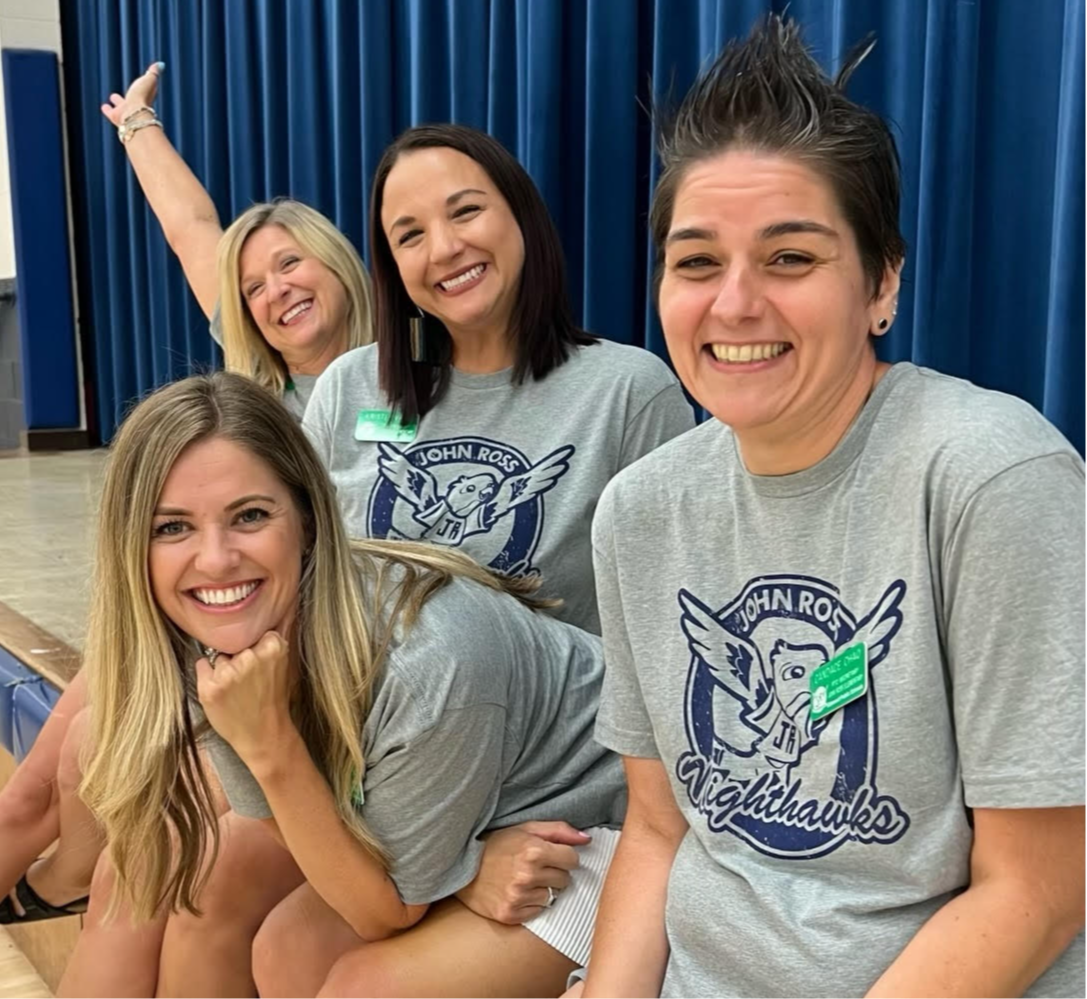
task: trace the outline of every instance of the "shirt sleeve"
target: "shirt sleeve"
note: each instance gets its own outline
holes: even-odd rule
[[[232,810],[243,817],[258,819],[272,818],[272,812],[260,786],[248,768],[228,743],[209,727],[201,739],[201,745],[206,751],[214,766],[225,794]]]
[[[1082,464],[1070,454],[1054,454],[1027,460],[995,476],[970,498],[944,552],[945,612],[947,653],[966,805],[977,808],[1022,808],[1078,805],[1084,803],[1084,476]]]
[[[328,469],[331,464],[334,437],[333,435],[336,406],[337,387],[332,377],[327,373],[317,380],[303,414],[302,428],[322,463]]]
[[[627,424],[624,431],[619,467],[624,468],[669,440],[692,429],[695,425],[693,411],[679,384],[673,377],[671,383],[658,391]]]
[[[648,758],[660,758],[638,676],[626,624],[626,612],[614,551],[615,490],[609,486],[602,496],[593,521],[593,558],[603,642],[605,669],[595,730],[596,742],[623,755]]]
[[[209,333],[215,342],[221,347],[223,346],[222,324],[220,304],[217,299],[212,314],[209,321]]]
[[[363,820],[392,858],[391,875],[405,904],[426,904],[451,895],[475,878],[484,844],[478,838],[495,814],[502,782],[506,713],[498,704],[477,704],[443,711],[437,721],[416,735],[405,738],[396,731],[382,731],[377,741],[388,746],[365,771]],[[412,712],[396,711],[401,718],[411,718]]]

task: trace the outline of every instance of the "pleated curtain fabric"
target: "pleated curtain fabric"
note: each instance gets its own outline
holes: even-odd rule
[[[786,6],[751,0],[61,0],[80,311],[88,385],[99,436],[108,441],[130,403],[157,385],[220,362],[206,325],[97,105],[157,58],[167,62],[158,104],[168,135],[210,191],[225,222],[253,202],[285,194],[306,201],[331,217],[368,257],[365,223],[370,181],[384,147],[404,128],[423,121],[458,121],[488,130],[515,152],[542,190],[564,239],[573,301],[587,329],[666,354],[651,297],[653,257],[645,224],[657,170],[648,108],[680,94],[728,39],[745,34],[760,15]],[[888,360],[908,359],[1024,397],[1054,421],[1082,452],[1084,441],[1084,0],[886,0],[794,0],[788,7],[823,65],[833,72],[853,43],[875,31],[878,46],[854,77],[848,92],[891,119],[903,165],[902,227],[909,246],[897,323],[879,347]]]

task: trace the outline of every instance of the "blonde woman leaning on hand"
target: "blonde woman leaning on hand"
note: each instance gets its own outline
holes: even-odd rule
[[[283,898],[251,948],[260,994],[314,995],[321,986],[346,994],[555,995],[574,964],[585,960],[600,882],[626,801],[619,760],[591,738],[603,666],[600,639],[537,611],[536,581],[503,579],[449,548],[401,542],[346,540],[329,477],[301,431],[279,405],[244,378],[222,373],[172,384],[141,403],[115,440],[104,487],[87,658],[91,666],[94,749],[87,764],[85,794],[108,832],[119,892],[138,924],[204,905],[202,866],[219,839],[214,805],[197,746],[205,739],[234,812],[258,827],[257,849],[283,854],[234,886],[241,905],[263,896],[266,913],[276,905],[264,882],[277,878]],[[452,896],[477,875],[485,832],[558,814],[594,833],[584,869],[562,892],[544,889],[526,926],[505,926],[478,916]],[[209,981],[210,952],[202,953],[179,984],[186,994],[230,995],[250,993],[250,946],[233,948],[234,968]],[[85,931],[61,991],[84,996],[108,991],[86,975],[105,960],[92,931]],[[96,888],[91,903],[92,927],[111,898]]]
[[[255,205],[240,215],[223,234],[212,199],[166,137],[153,109],[161,62],[133,82],[124,96],[114,93],[101,111],[118,130],[134,171],[199,304],[211,320],[211,333],[224,346],[227,368],[249,376],[281,398],[297,419],[301,419],[317,376],[343,352],[371,341],[369,279],[355,249],[327,218],[304,204],[287,200]],[[32,750],[0,794],[0,897],[12,895],[0,905],[0,924],[69,915],[82,910],[100,845],[97,829],[73,792],[80,779],[78,761],[82,723],[77,721],[85,703],[85,680],[79,674],[58,702]],[[36,860],[58,836],[60,847],[49,857]]]

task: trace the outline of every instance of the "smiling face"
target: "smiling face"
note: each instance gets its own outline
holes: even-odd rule
[[[205,646],[231,654],[250,648],[269,630],[285,632],[293,621],[298,594],[304,539],[302,520],[288,490],[267,464],[246,449],[223,438],[210,438],[191,445],[179,456],[166,479],[154,513],[148,561],[153,595],[160,609],[178,628]]]
[[[835,420],[852,405],[846,424],[869,392],[877,365],[869,337],[881,318],[891,318],[898,285],[897,271],[888,269],[878,298],[872,301],[854,237],[827,182],[798,160],[734,149],[692,165],[678,185],[667,238],[659,301],[662,324],[675,370],[691,394],[718,419],[734,428],[743,446],[745,437],[780,442]]]
[[[254,231],[246,241],[239,256],[239,277],[241,296],[264,339],[292,366],[331,353],[335,356],[346,346],[348,301],[344,287],[335,273],[314,256],[306,253],[283,226],[271,224]]]
[[[447,146],[417,150],[400,155],[387,178],[382,195],[381,223],[407,293],[418,308],[439,318],[454,335],[480,330],[507,332],[519,290],[525,255],[522,233],[509,205],[481,166],[473,159]]]

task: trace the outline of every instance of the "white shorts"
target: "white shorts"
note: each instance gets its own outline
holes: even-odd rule
[[[552,947],[582,967],[588,963],[596,915],[604,881],[619,840],[620,830],[601,826],[585,830],[593,837],[590,844],[576,848],[579,858],[579,867],[570,872],[571,884],[558,894],[553,904],[522,925]]]

